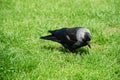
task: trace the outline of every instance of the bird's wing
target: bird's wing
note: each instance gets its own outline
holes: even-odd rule
[[[65,37],[66,28],[61,28],[63,29],[54,30],[50,30],[47,32],[49,32],[58,39],[61,40],[63,39],[64,41]]]
[[[76,33],[79,28],[80,27],[77,27],[73,28],[64,28],[56,30],[49,30],[50,34],[51,32],[52,34],[53,35],[58,39],[62,40],[64,42],[69,42],[73,43],[77,41],[76,37]]]
[[[72,28],[66,29],[66,36],[69,40],[77,42],[75,41],[77,41],[76,37],[76,33],[79,28],[77,26],[76,28]]]
[[[47,31],[49,32],[59,40],[62,41],[60,42],[64,44],[65,43],[68,45],[72,45],[77,41],[76,37],[76,33],[79,28],[77,27],[75,28],[64,28],[55,30],[51,30]]]

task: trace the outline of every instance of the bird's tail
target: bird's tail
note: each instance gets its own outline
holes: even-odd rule
[[[40,39],[51,40],[53,36],[51,35],[47,35],[49,36],[41,36]]]
[[[41,39],[50,40],[58,42],[60,41],[55,37],[51,35],[47,35],[49,36],[43,36],[39,38]]]

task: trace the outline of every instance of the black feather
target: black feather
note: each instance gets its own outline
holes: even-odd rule
[[[59,42],[59,40],[55,37],[51,35],[47,35],[49,36],[43,36],[39,38],[42,39],[54,41]]]

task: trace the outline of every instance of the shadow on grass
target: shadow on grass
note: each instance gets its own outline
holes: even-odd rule
[[[63,47],[59,47],[49,46],[42,46],[43,49],[44,47],[44,49],[53,51],[56,50],[54,51],[59,51],[65,53],[66,54],[67,53],[80,54],[80,55],[85,54],[89,54],[89,49],[87,48],[80,48],[74,51],[72,51],[72,52],[67,49]]]
[[[61,46],[59,51],[61,51],[67,53],[79,54],[80,55],[85,54],[89,54],[89,49],[83,48],[75,49],[77,50],[73,51],[72,52],[67,49],[66,49],[62,47]]]

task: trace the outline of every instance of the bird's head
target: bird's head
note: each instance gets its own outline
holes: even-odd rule
[[[85,45],[83,46],[88,45],[89,48],[91,48],[90,44],[91,36],[90,31],[88,29],[84,28],[80,28],[77,32],[77,36],[76,34],[77,38],[77,40],[81,42],[83,43],[81,44]]]

